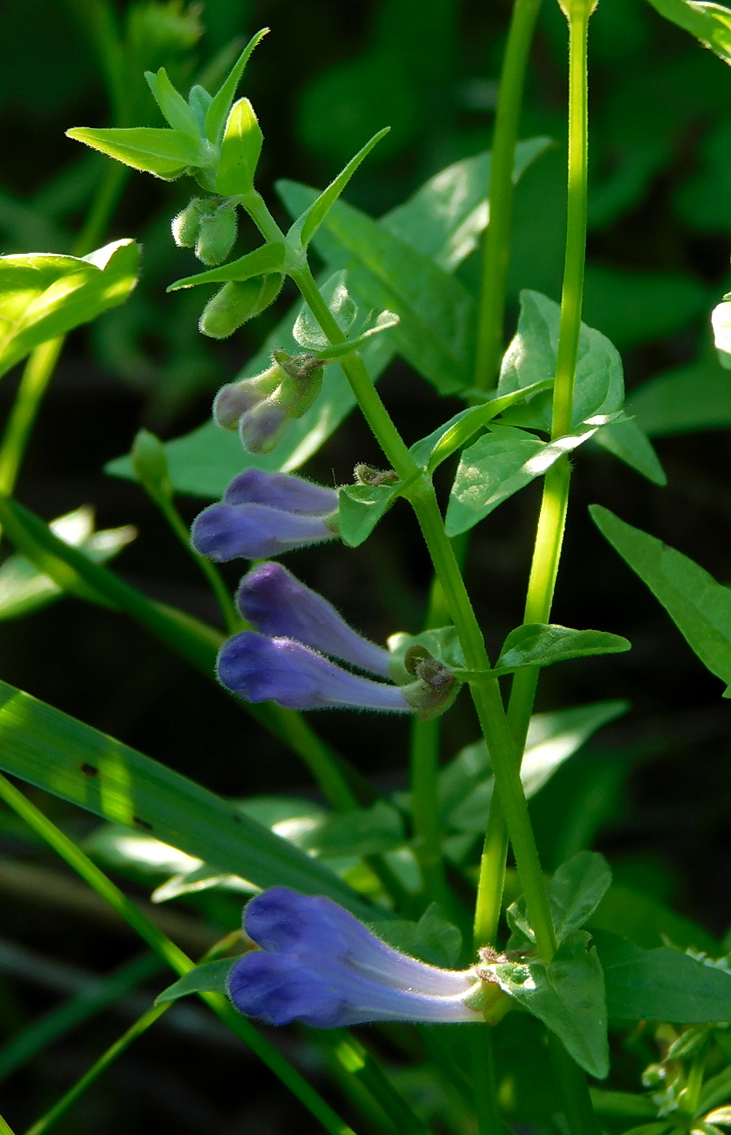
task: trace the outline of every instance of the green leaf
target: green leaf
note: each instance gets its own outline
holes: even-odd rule
[[[561,457],[572,451],[595,435],[601,424],[597,423],[550,442],[545,442],[525,431],[509,426],[495,425],[462,454],[450,495],[445,524],[447,535],[452,537],[467,531],[497,508],[503,502],[548,470]]]
[[[7,558],[0,568],[0,621],[24,616],[49,604],[63,595],[63,591],[51,577],[41,572],[23,556],[15,554]],[[85,506],[50,522],[49,527],[59,538],[83,551],[96,563],[104,563],[115,556],[136,537],[136,530],[130,526],[94,532],[94,511]]]
[[[531,395],[549,389],[553,384],[551,379],[502,397],[491,396],[484,404],[461,411],[431,433],[411,446],[409,451],[417,463],[431,474],[445,460],[464,445],[476,433],[505,410],[519,402],[527,400]]]
[[[481,234],[487,224],[489,214],[487,196],[491,178],[492,153],[487,151],[454,163],[434,175],[404,203],[391,210],[381,221],[391,233],[433,259],[446,271],[454,271],[463,260],[478,247]],[[512,182],[517,183],[525,170],[554,143],[549,137],[537,137],[516,143]]]
[[[711,319],[714,335],[714,340],[719,362],[725,371],[731,370],[731,302],[724,300],[713,309]]]
[[[531,718],[521,770],[521,778],[527,799],[534,796],[566,760],[570,757],[601,727],[628,710],[628,703],[620,701],[608,701],[551,713],[537,714]],[[440,822],[443,826],[466,832],[483,832],[493,788],[492,771],[485,743],[481,740],[462,749],[454,759],[441,770],[439,777]]]
[[[520,293],[521,309],[517,332],[504,356],[497,394],[504,394],[555,376],[560,316],[560,305],[538,292],[525,290]],[[575,427],[597,415],[614,413],[622,408],[624,399],[624,385],[621,359],[616,349],[603,334],[581,323],[572,423]],[[531,420],[537,427],[551,431],[551,400],[545,395],[531,403]]]
[[[395,949],[434,965],[445,968],[456,967],[462,947],[462,935],[459,929],[447,920],[436,903],[431,903],[418,922],[395,919],[387,922],[370,923],[370,927],[376,935]]]
[[[597,1115],[609,1118],[633,1118],[654,1117],[657,1113],[657,1106],[648,1095],[641,1095],[629,1092],[607,1091],[591,1088],[590,1092],[592,1104]]]
[[[353,409],[355,401],[341,368],[336,363],[326,368],[321,394],[311,409],[291,425],[286,437],[265,457],[253,458],[243,452],[236,434],[220,431],[211,420],[186,435],[167,443],[171,479],[176,490],[207,499],[221,497],[231,479],[249,465],[271,470],[294,471],[313,455]],[[476,246],[487,216],[485,193],[489,175],[490,154],[483,154],[453,164],[432,177],[412,198],[377,222],[424,255],[429,255],[451,272]],[[290,310],[237,377],[253,377],[268,365],[272,349],[278,347],[296,355],[298,345],[291,334],[299,309],[299,303]],[[396,354],[390,336],[375,336],[362,346],[361,356],[374,383]],[[288,181],[277,186],[294,217],[308,207],[317,194]],[[518,143],[514,176],[516,180],[524,168],[551,144],[547,138]],[[130,478],[135,477],[128,456],[112,461],[105,470],[113,475]],[[331,269],[318,282],[320,286],[333,274]]]
[[[506,674],[526,666],[544,666],[573,658],[628,651],[632,646],[626,638],[606,632],[590,630],[576,630],[555,624],[525,624],[510,632],[505,640],[493,672],[497,674]]]
[[[66,131],[67,136],[84,144],[135,169],[150,173],[164,180],[174,180],[191,167],[206,166],[209,157],[203,148],[201,140],[179,130],[146,127],[97,129],[87,128],[73,128]]]
[[[572,932],[581,928],[598,906],[611,884],[612,878],[611,869],[602,855],[591,851],[581,851],[561,865],[556,871],[548,887],[549,903],[557,939],[560,943]]]
[[[225,124],[232,106],[237,88],[247,63],[254,49],[270,29],[263,28],[253,36],[242,52],[226,79],[214,97],[208,109],[206,117],[206,135],[210,142],[216,146],[220,145],[223,134]]]
[[[603,1079],[609,1072],[609,1057],[607,1035],[607,1013],[602,968],[595,947],[589,944],[589,934],[575,930],[560,946],[552,962],[547,966],[535,961],[493,963],[482,967],[495,976],[501,988],[541,1021],[559,1037],[569,1053],[590,1075]]]
[[[222,283],[233,281],[244,281],[259,275],[281,272],[284,268],[285,246],[280,242],[273,242],[261,246],[240,258],[220,266],[176,281],[165,289],[169,292],[191,287],[199,284]]]
[[[385,226],[339,200],[333,206],[320,229],[337,247],[337,258],[331,260],[318,234],[314,245],[335,268],[347,267],[350,291],[366,306],[394,311],[401,319],[391,338],[398,352],[441,393],[448,394],[466,387],[471,379],[470,366],[475,315],[474,301],[464,285],[422,254],[390,233]]]
[[[176,1000],[187,995],[206,991],[220,993],[227,996],[227,984],[230,971],[237,958],[225,958],[206,963],[195,967],[159,994],[155,1000],[156,1005]]]
[[[329,817],[306,833],[297,842],[310,853],[324,859],[334,859],[354,857],[361,858],[365,856],[381,854],[405,843],[403,821],[398,811],[386,801],[377,801],[372,807]]]
[[[712,1108],[717,1106],[731,1097],[731,1068],[727,1068],[705,1082],[699,1097],[697,1113],[702,1114]]]
[[[359,917],[373,917],[373,909],[333,873],[287,841],[241,813],[237,808],[204,788],[138,752],[6,684],[0,682],[0,769],[101,817],[139,829],[222,871],[248,879],[260,888],[283,883],[306,894],[324,894],[345,906]]]
[[[632,887],[614,882],[587,924],[587,928],[605,930],[626,937],[647,949],[669,943],[682,948],[691,947],[717,955],[720,951],[720,944],[702,927],[693,921],[678,914],[656,898]]]
[[[292,243],[303,250],[307,248],[311,240],[327,216],[330,210],[342,193],[361,163],[374,147],[389,131],[391,127],[385,127],[374,135],[349,162],[341,172],[292,225],[287,235]]]
[[[349,293],[347,285],[347,271],[339,270],[331,275],[319,289],[321,295],[340,330],[347,336],[350,332],[358,316],[358,306]],[[294,339],[305,351],[316,352],[325,350],[331,345],[306,303],[303,301],[292,331]]]
[[[605,976],[608,1015],[610,1019],[666,1021],[682,1024],[691,1024],[731,1020],[731,975],[719,969],[708,966],[677,950],[663,947],[648,950],[607,931],[595,930],[594,937]]]
[[[703,353],[697,361],[662,374],[641,385],[629,395],[626,412],[633,415],[641,428],[651,436],[673,435],[692,431],[723,428],[731,425],[731,380],[727,371],[722,368],[716,352],[712,349]]]
[[[402,488],[400,484],[395,486],[383,485],[365,485],[358,484],[342,486],[338,491],[338,520],[340,535],[344,543],[351,547],[357,547],[364,542],[397,498]]]
[[[216,191],[224,195],[232,195],[246,193],[253,189],[254,178],[263,143],[263,135],[250,99],[244,98],[237,101],[230,111],[221,145],[221,155],[215,183]]]
[[[657,455],[646,434],[633,419],[610,424],[601,428],[595,435],[593,441],[607,450],[657,485],[663,486],[667,484],[667,478]]]
[[[611,884],[611,871],[604,857],[595,852],[581,851],[561,865],[556,871],[547,888],[550,909],[557,940],[559,944],[584,925],[599,904]],[[535,943],[535,934],[529,923],[524,896],[520,896],[507,910],[507,918],[514,935],[508,944],[509,949],[531,948]]]
[[[173,129],[189,134],[197,141],[200,139],[200,132],[196,118],[190,106],[172,84],[163,66],[156,73],[145,71],[145,78],[162,114]]]
[[[4,374],[39,344],[67,333],[75,327],[93,320],[101,313],[124,302],[136,285],[138,276],[139,248],[133,240],[121,240],[109,244],[82,258],[53,254],[21,254],[0,257],[0,374]]]
[[[731,590],[717,583],[701,566],[656,538],[625,523],[605,508],[595,505],[590,508],[591,516],[602,533],[633,570],[637,573],[664,607],[692,649],[708,669],[727,684],[731,686]],[[730,696],[728,688],[723,696]]]
[[[731,10],[721,5],[700,0],[649,0],[653,7],[664,17],[695,36],[703,45],[711,50],[725,62],[731,65]]]

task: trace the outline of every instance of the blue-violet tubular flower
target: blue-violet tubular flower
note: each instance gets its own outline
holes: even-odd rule
[[[268,636],[290,638],[325,654],[341,659],[370,672],[388,676],[390,656],[389,652],[368,641],[351,628],[328,601],[302,583],[280,563],[266,562],[252,569],[242,580],[237,593],[237,603],[240,612],[256,630]]]
[[[403,954],[385,944],[345,909],[327,898],[302,895],[280,885],[253,898],[245,909],[244,926],[247,935],[262,948],[238,959],[230,970],[228,992],[238,1010],[277,1026],[295,1020],[320,1028],[348,1026],[371,1021],[484,1022],[482,1014],[465,1003],[481,991],[482,983],[474,970],[456,971],[437,968]]]
[[[221,501],[204,509],[194,521],[191,534],[192,545],[198,553],[217,562],[224,562],[237,558],[266,558],[300,547],[333,539],[337,536],[331,518],[337,508],[337,492],[293,476],[250,468],[233,479]]]
[[[222,684],[234,693],[252,703],[271,700],[286,708],[305,710],[332,707],[349,707],[395,712],[413,712],[413,708],[405,699],[399,687],[371,680],[345,670],[301,643],[288,638],[270,638],[252,631],[245,631],[231,637],[220,650],[217,662],[217,675]]]

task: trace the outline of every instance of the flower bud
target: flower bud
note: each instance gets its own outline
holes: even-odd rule
[[[299,418],[310,408],[321,390],[324,363],[313,355],[307,354],[291,357],[283,350],[275,349],[272,353],[274,359],[280,366],[283,374],[280,386],[271,399],[286,410],[288,416],[295,419]]]
[[[207,209],[207,202],[201,198],[193,198],[185,208],[174,217],[171,223],[171,228],[174,241],[178,247],[193,247],[197,242],[202,217]]]
[[[136,436],[132,448],[131,454],[134,471],[137,478],[152,498],[157,501],[167,502],[173,497],[173,490],[169,475],[167,455],[160,439],[145,429],[141,429]]]
[[[242,444],[251,454],[265,454],[271,451],[285,434],[290,416],[286,408],[270,397],[260,401],[250,410],[243,414],[240,421],[239,432]]]
[[[266,370],[253,377],[224,385],[218,392],[214,400],[212,413],[215,421],[219,427],[230,430],[237,429],[241,416],[275,391],[281,380],[282,373],[278,365],[274,364]]]
[[[237,220],[235,206],[226,205],[217,209],[214,213],[203,216],[200,221],[197,241],[195,247],[195,254],[205,265],[212,266],[222,263],[228,256],[236,239],[237,229]]]
[[[282,288],[283,275],[273,273],[239,282],[235,281],[226,283],[208,302],[200,318],[199,327],[201,333],[214,338],[227,338],[239,327],[262,311],[272,303]]]
[[[219,652],[217,662],[217,676],[222,685],[245,700],[254,703],[271,700],[286,708],[301,710],[328,708],[357,708],[378,710],[384,712],[412,712],[399,687],[362,677],[344,669],[297,641],[287,638],[270,638],[251,631],[243,631],[227,640]]]

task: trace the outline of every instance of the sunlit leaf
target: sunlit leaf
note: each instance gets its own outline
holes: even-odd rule
[[[645,583],[664,607],[692,649],[708,669],[727,684],[724,697],[731,696],[731,591],[717,582],[701,566],[656,538],[622,521],[608,510],[596,505],[590,508],[591,515],[601,532]]]
[[[65,132],[67,136],[84,144],[135,169],[150,173],[164,180],[173,180],[182,175],[188,168],[205,166],[211,158],[204,149],[201,140],[179,130],[147,127],[97,129],[91,128],[73,128]]]
[[[93,320],[101,313],[124,302],[137,283],[139,256],[139,248],[133,240],[120,240],[112,243],[82,258],[49,253],[0,256],[0,375],[6,372],[39,344],[65,334],[75,327]]]

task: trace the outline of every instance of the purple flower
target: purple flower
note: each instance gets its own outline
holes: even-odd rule
[[[465,1003],[483,988],[475,970],[456,971],[440,969],[404,955],[385,944],[345,909],[327,898],[305,896],[280,885],[253,898],[244,911],[244,931],[263,949],[246,954],[233,965],[229,977],[229,996],[239,1011],[279,1026],[296,1019],[316,1028],[347,1026],[377,1020],[456,1022],[485,1020],[480,1012]]]
[[[395,712],[413,712],[399,687],[378,682],[350,673],[299,642],[283,637],[270,638],[252,631],[245,631],[230,638],[220,650],[217,662],[217,677],[227,689],[250,702],[273,701],[287,708],[305,710],[332,707],[353,707]]]
[[[194,521],[191,536],[193,546],[198,553],[218,562],[241,558],[259,559],[280,554],[289,550],[337,538],[331,522],[325,522],[337,510],[337,492],[293,476],[251,468],[236,477],[228,487],[222,501],[207,507]]]
[[[303,584],[281,564],[270,562],[256,566],[242,579],[237,595],[237,604],[241,613],[257,631],[269,636],[290,638],[325,654],[331,655],[371,672],[388,676],[390,656],[387,651],[369,642],[348,626],[333,606],[321,596]]]

